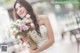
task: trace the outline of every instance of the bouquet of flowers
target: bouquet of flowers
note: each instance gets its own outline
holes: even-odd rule
[[[18,35],[24,35],[22,36],[27,37],[28,41],[28,44],[31,46],[28,46],[32,49],[38,48],[37,47],[37,46],[35,42],[34,42],[30,36],[30,35],[27,34],[33,30],[35,30],[34,23],[33,25],[32,19],[31,19],[29,14],[27,14],[25,19],[24,17],[22,20],[18,19],[18,20],[12,23],[10,29],[11,27],[10,32],[12,36],[13,34],[16,38],[20,36]]]
[[[25,19],[24,17],[22,20],[18,19],[18,20],[12,23],[10,28],[12,29],[10,30],[12,35],[14,35],[16,37],[19,35],[27,33],[33,29],[34,29],[34,25],[31,19],[29,14],[27,14]]]

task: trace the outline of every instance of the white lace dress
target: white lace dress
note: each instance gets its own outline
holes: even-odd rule
[[[41,37],[37,34],[35,30],[31,33],[30,34],[33,40],[37,43],[38,47],[38,48],[44,44],[47,40],[48,38],[47,34],[47,30],[45,26],[46,25],[41,25],[39,29],[41,33],[41,36],[43,37]],[[53,50],[53,44],[52,46],[45,50],[39,53],[54,53],[52,52]]]

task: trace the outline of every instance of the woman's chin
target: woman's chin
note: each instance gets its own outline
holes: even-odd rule
[[[26,16],[26,14],[21,17],[25,18]]]
[[[21,18],[25,18],[27,16],[20,16]]]

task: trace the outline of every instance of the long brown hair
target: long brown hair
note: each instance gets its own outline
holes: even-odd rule
[[[21,19],[16,12],[16,11],[15,7],[18,2],[20,4],[24,6],[22,7],[25,7],[28,12],[29,15],[30,13],[31,17],[30,18],[32,19],[36,29],[37,33],[40,34],[39,27],[38,23],[36,18],[37,18],[35,14],[31,5],[25,0],[16,0],[16,2],[14,4],[13,12],[15,17],[17,18],[15,19]]]

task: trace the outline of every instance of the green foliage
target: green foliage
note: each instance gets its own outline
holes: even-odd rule
[[[18,31],[19,27],[17,26],[18,25],[13,23],[11,26],[12,29],[14,29],[14,26]]]
[[[4,0],[4,4],[8,4],[12,2],[14,0]]]
[[[5,3],[8,3],[12,0],[4,0]]]
[[[80,8],[80,0],[78,0],[79,4],[78,5],[79,10]]]

